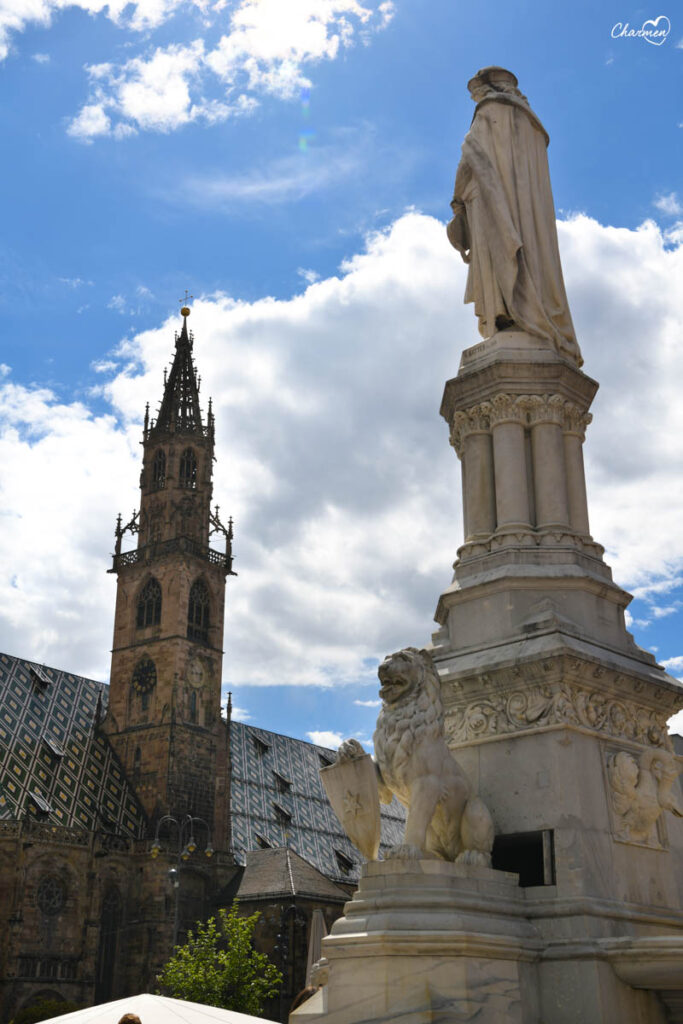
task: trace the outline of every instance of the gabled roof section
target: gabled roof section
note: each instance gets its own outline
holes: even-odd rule
[[[0,821],[23,819],[28,813],[52,825],[87,831],[98,831],[136,838],[144,834],[147,819],[107,738],[97,728],[98,716],[107,700],[108,688],[102,683],[0,653]]]
[[[347,892],[336,885],[303,858],[288,848],[250,850],[246,856],[246,866],[237,895],[239,900],[254,899],[271,899],[275,897],[306,897],[328,901],[346,902],[349,898]]]
[[[195,367],[192,356],[193,336],[187,327],[187,316],[183,316],[183,325],[180,335],[176,335],[175,343],[176,349],[172,366],[165,383],[164,393],[158,415],[151,429],[151,434],[160,433],[204,434],[199,399],[199,391]]]
[[[232,775],[231,786],[231,816],[233,849],[238,863],[249,865],[250,850],[269,854],[266,844],[274,851],[287,847],[323,875],[343,885],[355,882],[360,876],[361,855],[346,836],[326,797],[319,772],[322,765],[334,763],[335,751],[303,741],[234,721],[230,725]],[[406,812],[395,798],[391,805],[381,808],[382,824],[381,851],[402,841]],[[290,785],[281,785],[277,779],[285,779]]]

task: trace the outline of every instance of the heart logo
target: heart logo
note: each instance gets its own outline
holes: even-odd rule
[[[659,46],[663,44],[671,30],[671,26],[668,17],[664,15],[661,15],[653,20],[647,20],[643,23],[641,31],[644,40],[653,45]]]

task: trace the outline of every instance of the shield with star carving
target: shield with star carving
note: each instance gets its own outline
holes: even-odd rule
[[[339,761],[320,770],[321,779],[330,803],[347,835],[367,860],[377,860],[380,840],[380,811],[376,769],[369,754],[351,759]]]

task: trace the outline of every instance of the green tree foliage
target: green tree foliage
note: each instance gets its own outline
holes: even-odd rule
[[[19,1011],[9,1024],[33,1024],[76,1011],[81,1008],[77,1003],[53,999],[43,999]]]
[[[223,1008],[256,1016],[262,1013],[265,1000],[276,995],[282,982],[282,975],[265,954],[255,951],[252,945],[253,932],[260,916],[258,912],[248,917],[240,917],[236,902],[229,910],[220,909],[218,923],[213,916],[204,924],[198,921],[195,932],[189,931],[186,944],[178,947],[157,978],[164,994],[172,997]]]

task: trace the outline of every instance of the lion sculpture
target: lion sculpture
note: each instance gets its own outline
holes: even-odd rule
[[[444,738],[444,720],[439,681],[430,653],[410,647],[386,657],[378,671],[381,687],[379,694],[383,702],[374,735],[375,757],[381,803],[390,803],[394,794],[408,811],[404,842],[388,851],[387,857],[402,858],[436,857],[450,861],[490,866],[494,834],[492,818],[484,803],[473,791],[471,783],[450,752]],[[339,749],[340,760],[364,753],[356,740],[346,740]]]

